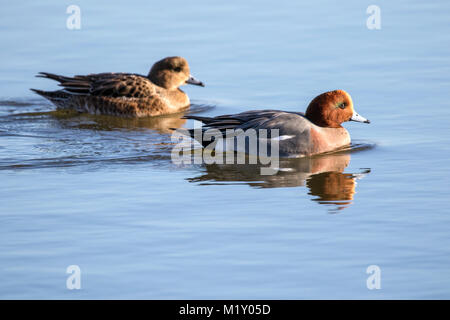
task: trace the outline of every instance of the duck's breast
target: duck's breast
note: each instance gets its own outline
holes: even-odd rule
[[[180,89],[178,88],[179,89],[171,90],[167,90],[164,92],[160,92],[160,96],[166,103],[168,108],[170,108],[172,112],[178,112],[183,110],[190,106],[190,100],[187,94]]]
[[[343,127],[339,128],[329,128],[319,127],[313,124],[312,123],[310,130],[310,153],[315,154],[327,152],[335,150],[344,146],[349,145],[351,141],[350,136],[347,130]]]
[[[270,127],[280,129],[280,134],[279,149],[281,157],[298,157],[322,153],[332,151],[346,145],[350,144],[350,136],[348,132],[345,128],[326,128],[315,125],[300,113],[284,113],[270,121]]]

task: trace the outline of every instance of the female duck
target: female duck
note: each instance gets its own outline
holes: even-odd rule
[[[39,73],[38,77],[48,78],[58,81],[64,89],[52,92],[30,89],[49,100],[61,109],[71,109],[81,112],[86,112],[94,114],[104,114],[133,117],[155,116],[180,112],[190,107],[190,101],[187,95],[178,88],[182,85],[189,84],[204,86],[202,82],[191,76],[187,61],[181,57],[168,57],[155,63],[147,76],[127,73],[105,73],[82,75],[71,77],[62,76],[44,72]]]
[[[336,90],[321,94],[312,100],[305,113],[273,110],[259,110],[249,111],[237,114],[214,117],[187,116],[186,118],[202,121],[205,125],[203,130],[210,129],[218,129],[225,135],[227,129],[241,129],[245,131],[249,129],[255,129],[258,135],[258,140],[264,139],[259,136],[260,129],[272,130],[270,129],[279,129],[279,135],[271,138],[279,141],[279,157],[299,157],[332,151],[350,144],[350,136],[348,131],[340,125],[346,121],[354,121],[368,123],[371,122],[355,112],[352,100],[349,94],[343,90]],[[248,152],[249,148],[245,144],[244,149],[231,143],[233,150]],[[204,146],[209,145],[212,141],[200,141]],[[194,130],[190,130],[190,135],[195,138]],[[230,143],[226,143],[226,150],[229,150]]]

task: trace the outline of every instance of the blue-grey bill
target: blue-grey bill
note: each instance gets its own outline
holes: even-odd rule
[[[187,81],[185,82],[188,84],[196,85],[204,87],[205,86],[204,83],[198,80],[191,75],[190,75]]]
[[[353,114],[350,120],[351,121],[353,121],[365,123],[369,123],[371,122],[367,119],[363,117],[354,111],[353,110]]]

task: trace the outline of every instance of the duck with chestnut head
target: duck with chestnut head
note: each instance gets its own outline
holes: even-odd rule
[[[131,117],[137,117],[156,116],[181,112],[189,108],[190,104],[189,97],[179,87],[186,84],[204,86],[203,82],[196,79],[192,76],[186,59],[179,57],[167,57],[155,63],[147,76],[129,73],[101,73],[68,77],[45,72],[41,72],[37,76],[58,81],[63,90],[46,91],[31,89],[38,94],[48,99],[60,109],[71,109],[81,112]]]
[[[256,110],[233,114],[214,117],[186,116],[186,118],[198,120],[204,123],[203,130],[216,129],[226,134],[227,129],[240,129],[244,131],[248,129],[255,129],[258,134],[258,140],[266,139],[259,136],[259,129],[278,129],[279,135],[268,139],[276,139],[279,144],[279,157],[300,157],[329,152],[349,145],[351,141],[349,132],[342,126],[342,122],[351,121],[370,123],[367,119],[361,116],[355,111],[351,97],[345,90],[335,90],[321,94],[312,100],[305,113],[274,110]],[[237,149],[236,143],[226,144],[226,151],[231,151],[227,147],[235,148],[234,151],[249,152],[247,143],[243,150]],[[194,130],[190,130],[190,135],[195,138],[201,136],[194,134]],[[212,141],[200,141],[205,147]]]

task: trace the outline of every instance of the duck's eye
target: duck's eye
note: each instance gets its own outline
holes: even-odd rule
[[[342,109],[345,109],[346,107],[346,106],[345,102],[343,102],[339,104],[338,107]]]
[[[181,67],[175,67],[174,70],[176,72],[180,72],[181,71]]]

